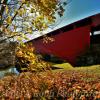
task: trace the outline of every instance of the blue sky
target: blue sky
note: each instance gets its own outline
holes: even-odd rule
[[[8,3],[12,0],[8,0],[7,3]]]
[[[76,21],[87,17],[92,15],[100,13],[100,0],[68,0],[66,1],[71,1],[65,8],[66,10],[63,17],[61,19],[60,18],[61,22],[59,21],[59,23],[56,28],[58,28],[66,25],[72,23]]]

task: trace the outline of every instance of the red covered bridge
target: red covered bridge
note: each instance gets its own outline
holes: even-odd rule
[[[98,15],[91,16],[87,18],[80,20],[71,24],[56,30],[47,34],[47,35],[52,37],[56,40],[54,42],[46,44],[42,42],[44,41],[42,40],[43,36],[40,37],[30,41],[31,42],[32,42],[36,49],[37,50],[41,53],[46,54],[51,54],[55,56],[59,57],[71,63],[71,64],[75,64],[77,56],[81,55],[88,47],[89,49],[90,43],[90,32],[91,32],[93,36],[94,31],[99,30],[100,28],[100,14],[96,14]]]

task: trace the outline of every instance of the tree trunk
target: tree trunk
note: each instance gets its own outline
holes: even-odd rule
[[[1,43],[0,44],[0,69],[4,69],[8,67],[14,66],[15,64],[15,54],[17,43],[15,42],[11,42],[5,41]]]

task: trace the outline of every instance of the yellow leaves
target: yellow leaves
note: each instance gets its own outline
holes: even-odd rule
[[[43,28],[45,29],[49,28],[48,27],[46,23],[43,23]]]
[[[48,28],[48,23],[46,19],[46,17],[45,19],[43,15],[40,16],[36,17],[34,21],[33,19],[33,23],[32,23],[35,28],[39,30],[37,31],[42,31]]]
[[[6,15],[7,13],[8,15],[9,10],[7,5],[5,8]]]
[[[17,52],[16,51],[16,55],[19,57],[22,57],[23,54],[21,50]]]
[[[26,9],[23,8],[19,10],[18,13],[21,17],[22,16],[26,13]]]
[[[35,60],[32,60],[31,64],[33,64],[31,65],[35,64]]]
[[[22,47],[26,47],[25,43],[22,43],[21,47],[22,45]]]
[[[25,34],[24,38],[25,40],[29,40],[29,39]]]
[[[18,46],[18,49],[16,53],[17,58],[18,57],[22,57],[20,59],[22,58],[21,63],[24,63],[25,64],[26,62],[27,66],[27,70],[33,71],[37,71],[35,70],[40,71],[42,69],[43,70],[50,65],[48,64],[37,57],[38,56],[34,53],[35,49],[31,43],[28,43],[30,44],[26,44],[23,48],[22,44],[19,48]],[[28,62],[28,63],[27,64],[27,62]],[[23,70],[23,69],[22,68],[22,70]]]
[[[31,27],[27,29],[27,32],[31,34],[32,32],[32,27]]]
[[[48,7],[48,3],[46,2],[49,0],[41,0],[41,1],[43,4],[43,6]]]
[[[22,4],[23,3],[27,0],[21,0]]]
[[[18,47],[18,49],[17,53],[16,53],[18,57],[21,56],[29,60],[31,60],[35,58],[35,57],[34,53],[33,55],[34,47],[30,47],[30,45],[26,45],[23,43],[22,42],[21,47]]]
[[[25,40],[29,40],[30,39],[26,36],[27,35],[21,32],[19,33],[15,32],[13,33],[18,33],[16,35],[16,39],[22,46],[23,44],[24,39]],[[18,35],[18,36],[17,37],[17,35]]]
[[[8,23],[9,25],[7,26],[11,26],[12,28],[13,24],[12,22],[14,22],[14,24],[18,23],[22,23],[21,26],[22,24],[23,28],[24,32],[31,33],[32,33],[32,28],[29,28],[30,26],[35,28],[33,29],[40,31],[36,33],[39,33],[41,31],[46,30],[51,23],[52,25],[53,21],[54,23],[56,18],[54,16],[56,12],[56,8],[57,9],[60,7],[60,10],[62,10],[64,9],[60,6],[58,6],[58,4],[61,5],[60,4],[58,0],[17,0],[19,1],[18,4],[19,5],[17,9],[16,6],[14,10],[13,8],[13,12],[11,8],[12,13],[12,16],[7,16],[6,22],[5,20],[4,23],[5,25],[5,21],[7,25]],[[5,5],[5,13],[8,15],[10,15],[9,7],[10,3],[9,1],[9,5]],[[13,31],[16,32],[16,31],[19,27],[19,24],[17,24]],[[23,24],[24,23],[28,23],[27,25]],[[0,22],[0,25],[3,24],[3,23]],[[25,39],[28,39],[26,36]],[[16,23],[15,21],[16,18]],[[1,0],[3,1],[5,0]],[[25,29],[26,28],[28,29]]]
[[[18,41],[22,41],[22,39],[19,35],[17,38]]]
[[[9,16],[8,17],[6,20],[7,23],[10,24],[11,24],[12,20],[12,18],[13,17]]]
[[[48,22],[51,24],[55,22],[56,18],[55,16],[48,16]]]

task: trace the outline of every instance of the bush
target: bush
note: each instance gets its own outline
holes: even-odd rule
[[[15,65],[16,69],[20,72],[24,72],[22,71],[27,72],[25,71],[37,72],[41,71],[50,70],[51,65],[47,62],[44,61],[40,58],[39,58],[35,52],[35,49],[32,44],[27,44],[25,45],[24,43],[24,47],[22,44],[19,48],[18,46],[18,49],[16,53],[16,64]]]

